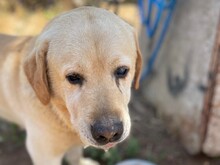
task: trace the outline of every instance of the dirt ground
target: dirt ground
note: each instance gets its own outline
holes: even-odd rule
[[[181,144],[179,139],[173,135],[168,132],[162,120],[157,117],[156,113],[156,109],[149,105],[146,100],[144,100],[140,93],[136,93],[132,100],[130,105],[131,107],[131,114],[133,121],[133,125],[132,136],[135,136],[137,138],[141,145],[140,157],[144,159],[150,160],[160,165],[220,165],[220,158],[209,158],[202,154],[194,156],[188,154]]]
[[[140,93],[135,93],[131,101],[130,106],[130,112],[132,120],[132,131],[130,136],[138,140],[139,145],[138,156],[135,158],[140,158],[148,160],[158,164],[159,165],[220,165],[220,158],[216,158],[212,159],[207,157],[203,155],[192,156],[186,153],[186,152],[180,143],[177,137],[175,137],[168,132],[163,122],[157,117],[156,112],[154,108],[147,104],[146,100],[143,100]],[[0,123],[0,165],[31,165],[31,161],[28,155],[24,145],[24,132],[17,129],[14,125],[10,125],[2,121]],[[120,144],[120,148],[126,147],[128,141],[127,139],[124,143]]]
[[[133,124],[132,127],[131,137],[137,139],[140,146],[136,158],[142,158],[156,163],[159,165],[220,165],[220,158],[209,158],[203,155],[192,156],[186,153],[186,152],[180,143],[178,138],[170,134],[167,130],[163,122],[157,117],[155,109],[147,103],[147,100],[144,100],[140,93],[141,89],[134,94],[130,104],[130,112]],[[17,12],[8,14],[0,11],[0,32],[9,34],[30,35],[38,34],[47,21],[51,19],[57,13],[62,11],[61,7],[57,7],[52,11],[47,11],[41,12],[37,11],[34,13],[28,14],[19,8]],[[31,165],[31,161],[24,146],[25,133],[17,128],[16,126],[0,121],[0,165]],[[124,6],[119,10],[119,14],[126,20],[137,28],[139,25],[139,21],[137,8],[130,4]],[[128,140],[118,146],[121,148],[125,147],[128,141]]]

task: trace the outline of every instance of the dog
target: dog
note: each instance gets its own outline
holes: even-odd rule
[[[125,139],[129,134],[131,125],[128,107],[131,93],[131,87],[138,88],[142,64],[141,55],[136,35],[132,27],[114,14],[104,9],[92,7],[81,7],[62,14],[56,17],[46,25],[41,34],[35,37],[25,36],[19,37],[0,34],[0,116],[8,121],[14,122],[27,131],[26,146],[34,165],[60,165],[63,157],[67,151],[88,146],[92,146],[106,150],[114,146]],[[75,165],[79,163],[75,161]]]

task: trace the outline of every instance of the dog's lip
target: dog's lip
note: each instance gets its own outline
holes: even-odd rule
[[[107,152],[110,148],[114,147],[117,143],[116,142],[112,143],[110,143],[112,142],[108,143],[100,147],[103,149]]]
[[[110,148],[114,147],[117,143],[106,143],[108,144],[104,145],[105,147]]]
[[[102,149],[106,151],[106,152],[111,148],[117,145],[119,143],[115,142],[112,143],[113,142],[111,142],[109,143],[108,143],[104,145],[99,145],[95,144],[97,145],[94,144],[84,145],[84,149],[85,149],[90,146],[94,146],[93,147]]]

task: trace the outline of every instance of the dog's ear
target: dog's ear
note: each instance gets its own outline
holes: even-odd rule
[[[48,84],[47,69],[47,62],[46,58],[48,49],[48,42],[44,42],[36,47],[34,49],[31,53],[27,55],[26,59],[25,59],[23,67],[24,67],[24,71],[26,75],[28,80],[35,92],[40,101],[45,105],[46,105],[49,103],[50,99],[50,93]]]
[[[136,55],[137,53],[136,60],[135,73],[134,80],[133,84],[135,89],[138,89],[139,88],[139,84],[141,75],[142,65],[142,57],[141,52],[139,46],[138,39],[136,33],[134,32],[135,43],[136,47]]]

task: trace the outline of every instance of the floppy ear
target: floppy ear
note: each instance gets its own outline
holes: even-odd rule
[[[48,49],[48,42],[45,42],[36,48],[28,55],[27,56],[24,62],[24,71],[26,75],[28,80],[35,92],[40,101],[45,105],[49,103],[50,99],[50,95],[48,83],[47,72],[47,62],[46,57]]]
[[[135,74],[134,79],[134,83],[133,81],[134,85],[134,88],[137,89],[139,88],[139,84],[141,75],[142,65],[142,57],[141,52],[139,46],[137,35],[134,33],[135,42],[136,48],[136,55],[137,53],[136,59]]]

